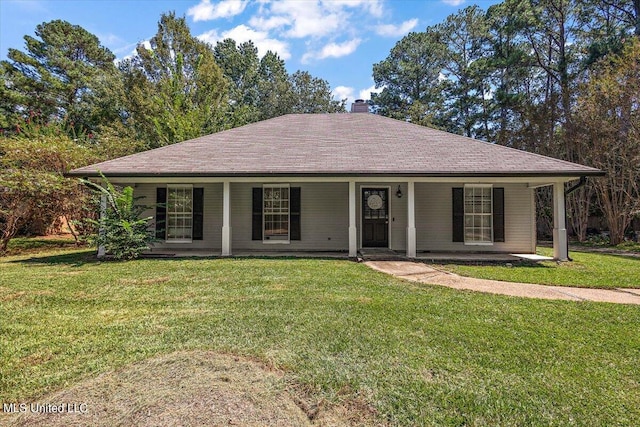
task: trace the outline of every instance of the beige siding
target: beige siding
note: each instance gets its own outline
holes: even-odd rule
[[[178,250],[187,249],[206,249],[219,250],[221,247],[222,207],[222,184],[195,184],[194,187],[204,187],[203,240],[195,240],[191,243],[176,243],[158,242],[154,244],[153,248],[162,249],[174,249]],[[144,205],[154,206],[156,202],[156,188],[164,185],[156,184],[139,184],[135,186],[134,193],[136,197],[143,196],[145,197],[138,202]],[[155,217],[155,209],[151,209],[144,213],[146,215]]]
[[[416,219],[417,251],[484,251],[526,253],[531,252],[533,246],[531,228],[532,230],[533,213],[531,191],[525,184],[517,184],[495,185],[505,189],[505,242],[498,242],[488,246],[480,245],[466,245],[460,242],[452,242],[452,187],[463,187],[465,183],[449,184],[416,183]]]
[[[262,187],[262,183],[231,183],[231,217],[232,251],[249,250],[288,251],[348,251],[348,183],[295,183],[290,185],[301,187],[301,240],[283,244],[252,241],[252,187]],[[534,220],[531,191],[525,184],[498,185],[505,188],[505,242],[487,246],[471,245],[452,242],[452,187],[464,187],[464,183],[447,184],[435,183],[415,183],[417,251],[454,251],[531,252],[535,246],[533,234]],[[402,198],[396,196],[398,183],[370,182],[358,182],[356,186],[357,209],[358,247],[361,247],[362,187],[389,188],[390,194],[389,242],[392,249],[404,251],[406,247],[407,205],[407,184],[401,182]],[[185,244],[159,242],[154,246],[159,249],[210,249],[215,251],[221,249],[222,209],[222,184],[196,184],[204,189],[204,240]],[[135,196],[145,196],[139,203],[152,206],[156,203],[156,184],[137,184],[135,188]],[[144,214],[155,216],[155,210],[151,209]]]
[[[243,250],[294,251],[296,250],[343,251],[348,250],[348,183],[294,183],[290,186],[301,187],[301,241],[292,241],[288,244],[276,243],[266,243],[252,240],[252,187],[262,187],[262,183],[231,183],[231,215],[232,251]]]

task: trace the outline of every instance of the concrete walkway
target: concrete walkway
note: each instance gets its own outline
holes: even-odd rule
[[[561,300],[605,302],[627,304],[640,304],[640,289],[618,289],[612,290],[540,285],[471,278],[439,270],[422,263],[406,261],[366,261],[366,265],[373,269],[405,279],[422,283],[446,286],[451,288],[522,297]]]

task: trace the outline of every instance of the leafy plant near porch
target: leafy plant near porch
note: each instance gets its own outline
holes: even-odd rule
[[[118,260],[127,259],[135,259],[155,241],[155,237],[149,230],[149,223],[153,217],[140,218],[146,207],[135,203],[138,198],[133,197],[133,188],[129,186],[119,190],[102,175],[104,185],[100,185],[87,180],[81,180],[87,185],[101,194],[106,200],[106,207],[98,220],[86,219],[86,221],[97,229],[97,233],[93,234],[90,239],[91,243],[104,247],[105,251]]]

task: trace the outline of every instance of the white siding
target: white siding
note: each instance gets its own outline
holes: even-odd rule
[[[463,187],[465,183],[446,184],[416,183],[416,223],[417,251],[455,251],[527,253],[532,251],[533,244],[531,231],[533,218],[533,208],[531,204],[531,191],[526,184],[496,184],[495,187],[503,187],[505,192],[505,242],[497,242],[492,245],[466,245],[461,242],[452,242],[452,187]]]
[[[153,249],[173,249],[177,250],[196,249],[203,249],[220,250],[221,246],[222,208],[222,184],[194,184],[193,187],[202,187],[204,193],[203,202],[204,206],[203,219],[203,240],[195,240],[190,243],[176,243],[158,242],[154,244]],[[153,207],[144,213],[147,216],[153,216],[155,221],[155,216],[156,192],[156,188],[164,186],[159,184],[137,184],[134,189],[134,195],[137,197],[144,196],[138,203],[144,205]]]
[[[316,251],[348,251],[348,183],[292,183],[289,185],[301,188],[301,241],[292,241],[288,244],[276,243],[266,243],[252,240],[252,187],[262,187],[262,182],[254,183],[231,183],[231,216],[232,238],[232,251],[246,250],[291,251],[301,250]]]

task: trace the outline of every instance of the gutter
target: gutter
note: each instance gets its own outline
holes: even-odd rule
[[[565,190],[565,197],[564,201],[565,205],[565,227],[568,221],[567,206],[567,196],[581,187],[585,185],[587,181],[587,177],[583,175],[580,178],[579,182],[568,189]],[[569,240],[567,235],[566,243],[567,247],[567,257],[569,261],[574,261],[569,255]]]

